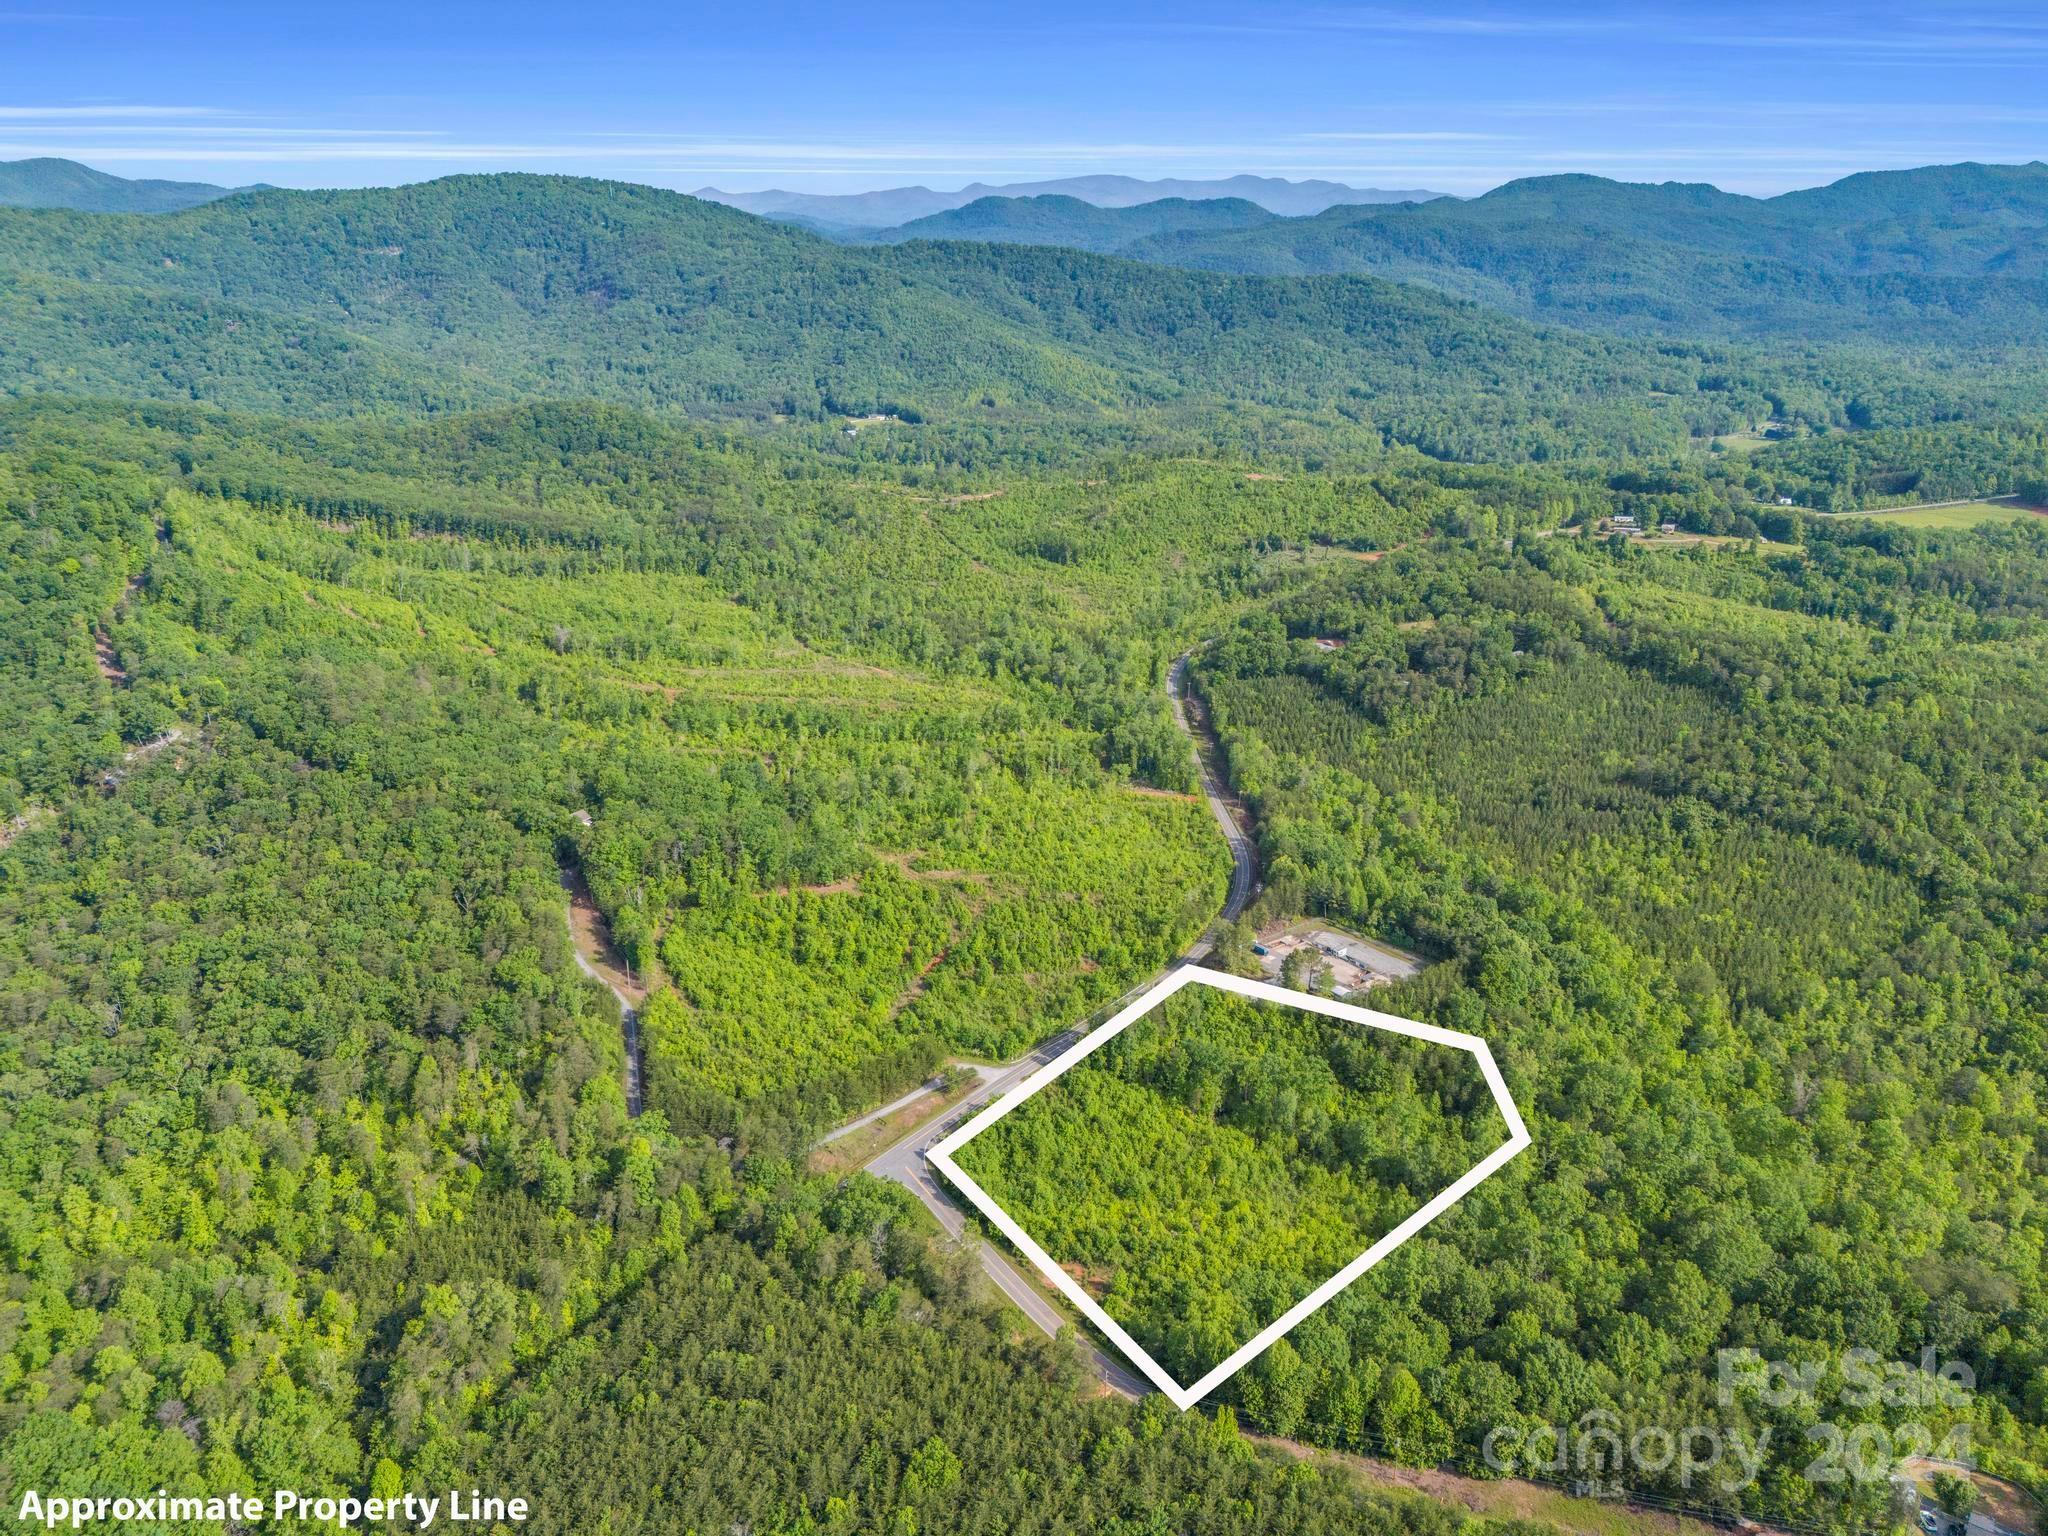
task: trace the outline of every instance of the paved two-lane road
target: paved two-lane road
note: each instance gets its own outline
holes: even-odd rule
[[[984,1072],[981,1082],[959,1104],[887,1149],[866,1165],[866,1172],[898,1182],[916,1193],[950,1237],[959,1238],[965,1230],[966,1216],[943,1189],[927,1158],[928,1149],[984,1104],[1008,1090],[1062,1052],[1079,1037],[1071,1029],[1047,1041],[1017,1063]],[[990,1278],[1042,1331],[1055,1336],[1065,1320],[1039,1287],[1023,1277],[1001,1254],[985,1243],[979,1245],[981,1265]]]
[[[966,1218],[927,1160],[929,1149],[980,1107],[1010,1089],[1078,1041],[1079,1032],[1070,1029],[1046,1041],[1020,1061],[985,1074],[980,1084],[959,1104],[878,1155],[866,1165],[865,1172],[901,1183],[918,1197],[950,1237],[961,1238],[966,1229]],[[1049,1337],[1055,1337],[1069,1320],[1050,1300],[1046,1289],[989,1242],[977,1242],[975,1255],[991,1282]],[[1088,1350],[1094,1370],[1110,1389],[1131,1398],[1151,1389],[1148,1384],[1120,1360],[1089,1343]]]

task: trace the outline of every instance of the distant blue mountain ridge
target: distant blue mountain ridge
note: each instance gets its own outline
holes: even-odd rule
[[[1163,179],[1150,181],[1123,175],[1091,175],[999,185],[978,182],[948,193],[917,185],[850,194],[815,194],[776,190],[730,193],[708,186],[693,195],[764,216],[804,223],[815,228],[881,230],[992,198],[1020,199],[1050,196],[1068,198],[1100,208],[1126,208],[1173,198],[1192,202],[1237,198],[1278,216],[1297,217],[1319,213],[1333,206],[1429,201],[1445,194],[1419,189],[1397,190],[1353,187],[1325,180],[1294,181],[1246,174],[1211,180]]]

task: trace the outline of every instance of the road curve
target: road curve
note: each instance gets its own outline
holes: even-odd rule
[[[1082,1023],[1045,1041],[1019,1061],[984,1073],[981,1082],[956,1106],[878,1154],[863,1170],[901,1184],[918,1197],[949,1236],[959,1239],[966,1231],[966,1216],[928,1163],[928,1150],[984,1104],[1002,1094],[1075,1043],[1084,1029],[1112,1014],[1159,979],[1150,976]],[[1168,675],[1168,693],[1175,721],[1194,747],[1204,796],[1230,847],[1233,867],[1227,897],[1218,918],[1167,969],[1198,962],[1214,947],[1219,927],[1240,917],[1258,889],[1255,847],[1220,771],[1220,750],[1201,705],[1186,689],[1191,652],[1176,659]],[[977,1258],[993,1283],[1050,1337],[1070,1320],[1050,1302],[1046,1289],[989,1242],[978,1242]],[[1153,1390],[1152,1385],[1121,1360],[1082,1336],[1094,1372],[1111,1391],[1132,1399]],[[864,1123],[882,1112],[871,1111],[854,1124]]]

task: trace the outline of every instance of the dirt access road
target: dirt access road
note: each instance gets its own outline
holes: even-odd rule
[[[569,898],[568,922],[577,965],[584,974],[603,983],[619,1001],[624,1051],[624,1085],[629,1115],[637,1118],[643,1110],[644,1061],[639,1025],[639,1010],[648,992],[610,945],[609,933],[579,870],[565,862],[559,869],[561,883]]]

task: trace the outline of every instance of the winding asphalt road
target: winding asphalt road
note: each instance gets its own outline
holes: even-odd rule
[[[966,1216],[931,1167],[927,1151],[983,1104],[1001,1095],[1072,1045],[1088,1027],[1108,1017],[1156,981],[1156,976],[1141,983],[1081,1024],[1045,1041],[1019,1061],[983,1074],[982,1081],[958,1105],[875,1156],[863,1170],[903,1185],[919,1198],[950,1237],[961,1238],[966,1229]],[[1190,654],[1176,658],[1167,681],[1174,720],[1194,745],[1204,796],[1229,845],[1233,863],[1229,892],[1218,918],[1167,969],[1175,969],[1202,960],[1214,946],[1220,928],[1241,916],[1258,888],[1255,848],[1219,770],[1220,751],[1201,705],[1186,689]],[[1007,1255],[985,1241],[976,1244],[978,1261],[993,1283],[1042,1331],[1053,1337],[1071,1321],[1052,1303],[1045,1287],[1014,1264]],[[1149,1381],[1083,1336],[1094,1371],[1110,1390],[1132,1399],[1153,1390]],[[908,1101],[862,1116],[858,1125]]]

